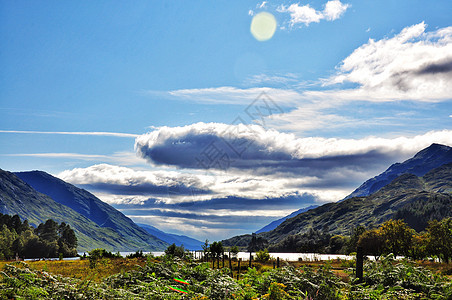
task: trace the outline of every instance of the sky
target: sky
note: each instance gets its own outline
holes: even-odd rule
[[[220,1],[135,1],[131,3],[113,1],[18,1],[0,1],[0,168],[9,171],[43,170],[93,193],[137,222],[153,225],[164,231],[212,241],[256,231],[270,222],[301,208],[341,200],[366,180],[380,173],[396,162],[401,162],[434,142],[452,146],[452,4],[450,0],[422,1],[418,0]]]

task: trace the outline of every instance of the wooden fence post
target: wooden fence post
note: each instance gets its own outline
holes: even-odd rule
[[[280,266],[280,260],[278,256],[277,258],[277,268],[281,267]]]
[[[237,280],[239,280],[240,273],[241,261],[243,259],[239,258],[238,263],[238,267]]]
[[[364,258],[363,251],[362,247],[357,247],[356,262],[356,276],[359,280],[359,282],[362,282],[363,278],[363,262]]]
[[[229,268],[231,273],[231,277],[233,277],[233,271],[232,266],[231,257],[229,254]]]

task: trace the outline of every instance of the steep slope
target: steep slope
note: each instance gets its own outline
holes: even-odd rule
[[[47,195],[60,204],[70,208],[89,219],[100,227],[105,228],[110,228],[135,245],[141,245],[149,249],[165,249],[166,243],[147,232],[136,224],[130,219],[114,208],[87,191],[76,187],[47,173],[40,171],[33,171],[31,172],[22,172],[14,173],[22,180],[39,192]]]
[[[370,179],[365,182],[347,197],[345,199],[356,197],[367,196],[372,194],[388,184],[393,180],[402,174],[409,173],[418,176],[422,176],[431,170],[445,164],[452,162],[452,147],[438,144],[432,144],[432,145],[420,151],[413,157],[401,163],[396,163],[390,166],[386,171],[375,177]]]
[[[68,207],[56,202],[48,196],[38,192],[11,172],[4,171],[0,169],[0,213],[12,215],[17,214],[23,219],[28,219],[30,224],[36,226],[50,218],[60,223],[64,222],[68,224],[75,230],[78,240],[78,251],[86,251],[99,247],[107,249],[110,251],[132,251],[140,249],[155,250],[162,250],[167,244],[162,241],[152,245],[131,241],[122,235],[110,228],[102,228],[87,218]]]
[[[405,220],[409,225],[418,230],[423,230],[429,220],[452,217],[452,162],[432,170],[422,177],[418,177],[412,174],[403,174],[381,189],[368,197],[354,197],[335,203],[329,203],[300,214],[281,223],[278,227],[271,231],[258,234],[258,236],[265,238],[271,243],[276,243],[289,236],[304,233],[311,229],[318,230],[326,230],[331,234],[349,235],[351,230],[360,224],[366,227],[375,227],[392,218],[400,218]],[[252,236],[245,235],[225,240],[224,244],[228,246],[238,242],[242,245],[248,244]]]
[[[185,249],[192,250],[201,250],[204,243],[200,241],[184,235],[178,235],[174,234],[166,233],[160,230],[155,227],[150,225],[137,223],[137,224],[149,233],[166,242],[169,244],[175,244],[179,246],[183,245]]]
[[[319,206],[313,205],[303,208],[293,212],[287,216],[284,217],[279,219],[272,222],[260,229],[255,232],[258,233],[267,232],[274,229],[278,226],[283,222],[288,219],[296,216],[301,213],[305,212],[311,209],[318,207]]]

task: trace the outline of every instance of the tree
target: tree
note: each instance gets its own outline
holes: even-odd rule
[[[427,228],[427,251],[432,255],[436,255],[440,257],[444,261],[448,263],[452,255],[452,218],[446,218],[440,221],[435,220],[430,222]]]
[[[58,235],[58,223],[52,220],[53,219],[48,219],[44,224],[42,223],[36,228],[35,233],[42,239],[49,242],[57,241],[59,236]]]
[[[77,239],[75,233],[70,227],[69,225],[63,222],[59,225],[58,230],[58,243],[60,250],[58,251],[64,255],[62,256],[72,256],[76,255],[77,241]]]
[[[414,230],[409,227],[406,223],[401,220],[389,220],[382,224],[379,230],[383,238],[385,247],[384,248],[384,253],[392,253],[396,256],[399,255],[403,255],[408,256],[411,248],[412,240],[414,234]]]
[[[352,229],[350,236],[350,238],[346,246],[346,254],[347,254],[358,251],[357,250],[357,246],[359,239],[359,238],[366,230],[367,229],[363,226],[360,225]]]
[[[411,247],[409,256],[414,260],[423,259],[427,257],[429,255],[427,250],[428,244],[428,236],[427,232],[422,234],[417,234],[413,236],[412,247]]]
[[[0,231],[0,258],[3,259],[10,259],[15,256],[13,255],[16,253],[13,253],[12,246],[14,242],[17,237],[17,234],[14,229],[10,230],[7,226],[6,224],[3,224]]]
[[[329,253],[335,253],[333,254],[343,253],[344,251],[344,249],[348,241],[347,237],[339,235],[335,235],[330,238],[328,248],[329,246]]]
[[[219,258],[223,255],[224,249],[221,241],[219,242],[213,242],[210,246],[210,251],[215,258]]]
[[[174,242],[172,245],[168,246],[168,247],[165,251],[165,255],[172,256],[170,257],[175,257],[184,258],[185,256],[185,250],[184,246],[176,246]]]
[[[360,235],[358,242],[358,246],[362,247],[364,255],[373,255],[376,261],[383,253],[385,248],[385,244],[384,238],[380,229],[372,229],[366,231]]]
[[[209,252],[209,241],[207,238],[202,246],[203,252],[204,250],[204,255],[207,255]]]
[[[248,251],[251,252],[256,252],[260,250],[262,250],[268,246],[268,241],[265,239],[261,237],[257,237],[256,233],[252,233],[252,238],[248,246]]]

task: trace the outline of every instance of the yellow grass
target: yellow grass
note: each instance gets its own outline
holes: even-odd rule
[[[99,282],[105,278],[118,273],[125,272],[136,269],[139,266],[144,266],[147,262],[143,259],[138,259],[103,259],[99,260],[94,268],[90,268],[89,260],[59,261],[31,261],[27,262],[31,269],[48,272],[52,274],[57,274],[66,277],[76,278],[84,280],[89,280]],[[9,262],[0,262],[0,271],[5,265]]]

